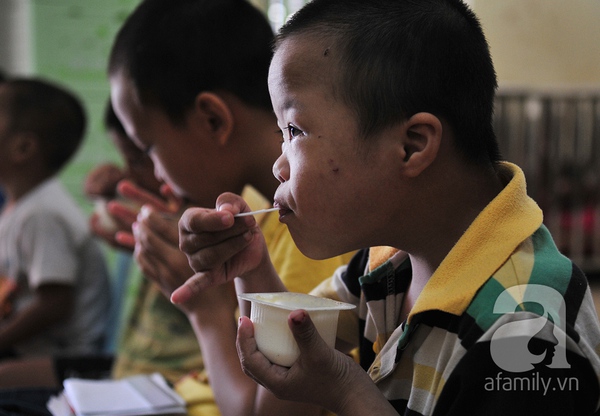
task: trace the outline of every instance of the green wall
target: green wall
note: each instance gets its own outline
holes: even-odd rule
[[[84,143],[74,159],[62,173],[61,178],[69,190],[82,205],[87,212],[91,212],[92,206],[83,196],[82,187],[85,176],[96,164],[106,161],[121,161],[105,131],[103,124],[103,114],[109,93],[109,86],[106,74],[107,60],[114,37],[128,15],[140,0],[31,0],[33,73],[59,83],[74,91],[83,100],[88,116],[88,128]]]

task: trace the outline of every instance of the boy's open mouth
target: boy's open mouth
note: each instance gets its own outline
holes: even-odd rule
[[[279,201],[274,201],[274,202],[273,206],[279,209],[279,213],[280,219],[289,214],[293,212],[288,206],[284,204]]]

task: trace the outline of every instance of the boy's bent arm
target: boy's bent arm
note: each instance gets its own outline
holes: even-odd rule
[[[27,339],[48,327],[67,319],[72,312],[74,297],[72,286],[59,284],[45,284],[37,288],[33,300],[27,307],[8,318],[0,327],[0,350],[12,347],[14,344]]]
[[[194,306],[181,305],[187,316],[196,334],[204,359],[205,367],[209,376],[209,381],[217,404],[222,415],[248,414],[252,408],[254,393],[254,383],[241,372],[235,349],[235,311],[237,304],[232,283],[208,288],[195,296]]]

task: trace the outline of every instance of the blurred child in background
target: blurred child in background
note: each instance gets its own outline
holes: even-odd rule
[[[87,354],[97,353],[103,345],[109,300],[109,280],[104,257],[99,244],[90,232],[85,216],[56,176],[71,159],[82,141],[86,124],[85,111],[77,97],[60,86],[38,79],[12,79],[0,85],[0,182],[5,192],[6,201],[0,216],[0,276],[13,290],[11,295],[4,296],[0,321],[0,353],[3,358],[20,358],[36,356]]]
[[[96,208],[89,220],[90,229],[112,248],[116,251],[111,287],[111,304],[106,317],[107,328],[102,350],[97,355],[57,355],[27,360],[6,360],[0,364],[0,387],[8,388],[33,387],[37,388],[44,387],[59,388],[66,377],[103,378],[110,377],[115,356],[120,355],[119,340],[120,336],[132,319],[128,306],[139,303],[136,298],[145,292],[139,287],[147,284],[133,260],[133,239],[125,238],[126,244],[118,242],[116,236],[120,234],[131,235],[131,228],[137,217],[142,202],[151,202],[155,205],[167,209],[160,195],[161,183],[155,178],[152,160],[134,145],[128,137],[108,101],[104,116],[104,123],[107,132],[124,161],[123,167],[113,163],[103,163],[88,173],[84,183],[84,194],[95,202]],[[136,201],[130,200],[121,196],[118,190],[119,186],[135,190]],[[174,307],[170,307],[181,316],[179,320],[189,326],[188,320]],[[190,328],[191,339],[196,341]],[[48,392],[42,390],[40,397]],[[144,311],[136,310],[137,315]],[[43,403],[44,397],[39,398]]]
[[[135,294],[136,286],[141,278],[133,263],[132,255],[133,251],[131,244],[121,244],[116,239],[116,235],[123,232],[131,235],[131,225],[136,219],[141,205],[137,202],[120,195],[118,190],[119,182],[123,186],[136,186],[157,204],[162,202],[160,196],[161,183],[155,178],[152,160],[135,146],[126,134],[109,101],[105,109],[104,124],[108,135],[124,161],[123,167],[110,163],[101,164],[88,174],[84,183],[84,194],[95,203],[95,209],[90,219],[91,230],[116,250],[115,265],[112,285],[113,301],[109,319],[105,352],[115,354],[120,331],[123,326],[125,303]]]

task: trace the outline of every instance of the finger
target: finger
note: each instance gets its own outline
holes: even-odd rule
[[[184,274],[187,279],[192,273],[186,257],[178,248],[177,242],[174,243],[164,239],[152,229],[148,227],[143,223],[137,223],[136,234],[136,246],[146,255],[154,257],[162,264],[172,270],[173,274]]]
[[[115,234],[115,240],[118,245],[124,248],[133,250],[135,246],[135,238],[134,236],[131,232],[119,231]]]
[[[129,180],[121,180],[117,186],[118,193],[126,198],[130,199],[137,202],[141,205],[148,204],[152,205],[160,211],[167,212],[171,212],[171,208],[168,203],[157,196],[136,185]]]
[[[90,228],[94,234],[98,236],[107,241],[112,241],[114,237],[114,230],[111,226],[111,229],[107,229],[106,225],[97,213],[93,213],[89,218],[89,222]]]
[[[316,329],[308,313],[304,310],[299,309],[291,312],[288,317],[288,325],[296,341],[301,354],[302,355],[308,357],[315,355],[314,352],[316,348],[327,348],[327,345]]]
[[[124,177],[124,172],[117,166],[113,164],[104,164],[98,166],[94,169],[86,176],[83,187],[85,195],[89,197],[113,197],[117,183]]]
[[[142,272],[146,278],[156,282],[157,280],[159,267],[155,260],[151,257],[144,255],[142,251],[136,246],[134,253],[134,257],[137,264],[139,268]]]
[[[277,390],[276,386],[281,386],[289,370],[288,368],[279,366],[270,362],[259,350],[254,335],[254,328],[250,319],[245,316],[241,316],[238,322],[238,331],[236,341],[236,346],[240,363],[245,374],[254,379],[257,383],[262,385],[273,391]]]
[[[204,246],[193,252],[184,252],[188,257],[190,267],[196,272],[206,272],[222,265],[250,245],[254,237],[254,230],[247,230],[242,233],[218,242],[211,241],[210,244]]]
[[[166,298],[168,299],[172,292],[171,282],[164,278],[164,276],[169,276],[169,270],[161,263],[154,258],[146,256],[140,253],[136,257],[136,263],[146,278],[155,283],[160,289]]]
[[[136,222],[134,227],[135,231],[135,247],[136,257],[139,261],[140,267],[144,267],[143,271],[149,274],[149,277],[158,284],[165,295],[169,297],[173,291],[183,283],[193,272],[190,268],[186,257],[178,248],[178,246],[165,240],[155,233],[152,229],[145,226],[143,222]],[[146,269],[151,267],[151,271]]]
[[[253,375],[261,366],[265,366],[269,367],[271,363],[269,361],[259,350],[254,335],[254,329],[253,324],[249,318],[245,316],[240,316],[238,323],[238,329],[236,341],[236,346],[241,365],[244,372],[245,373],[260,383]]]
[[[130,205],[127,205],[117,200],[111,200],[107,205],[107,209],[109,213],[114,219],[118,224],[119,228],[124,231],[125,230],[130,230],[132,225],[137,219],[138,211],[137,209],[133,209]]]
[[[249,211],[251,210],[249,206],[243,198],[239,195],[229,192],[225,192],[218,197],[216,203],[216,209],[219,211],[226,210],[231,211],[233,215],[243,212]]]
[[[136,222],[133,228],[133,234],[135,238],[135,247],[134,256],[141,270],[150,277],[156,279],[159,260],[152,252],[147,231],[140,223]]]
[[[171,302],[177,305],[186,303],[203,290],[213,285],[213,280],[208,273],[196,273],[188,279],[186,281],[183,285],[174,290],[170,298]]]
[[[242,362],[242,367],[246,361],[247,362],[246,358],[251,357],[254,353],[258,351],[257,343],[254,337],[254,330],[252,321],[246,316],[240,316],[238,323],[238,329],[236,347],[237,345],[238,354]]]
[[[118,249],[130,252],[133,251],[135,244],[133,237],[130,232],[118,231],[114,226],[107,230],[101,222],[99,216],[96,214],[92,214],[89,221],[91,231],[111,246]],[[122,234],[130,237],[126,238],[121,237]]]
[[[179,235],[179,247],[185,254],[192,255],[200,250],[237,236],[241,235],[248,231],[243,222],[236,222],[230,211],[219,211],[200,208],[190,208],[184,212],[178,223]]]
[[[142,223],[162,238],[178,248],[179,244],[179,238],[178,221],[180,219],[172,214],[166,214],[158,212],[151,206],[147,205],[144,205],[141,210],[137,221]]]
[[[144,221],[136,221],[135,226],[134,234],[136,241],[136,250],[142,250],[150,255],[157,257],[164,255],[165,251],[169,250],[173,247],[158,236]]]
[[[220,195],[217,200],[216,207],[217,211],[222,212],[231,212],[234,216],[239,213],[252,211],[251,209],[244,199],[236,194],[227,192]],[[240,218],[235,218],[235,222],[238,224],[243,224],[249,228],[257,225],[256,220],[253,216],[245,216]]]
[[[220,210],[201,208],[189,208],[183,214],[180,219],[178,224],[179,232],[179,241],[180,249],[186,253],[194,253],[200,249],[210,245],[217,244],[232,237],[239,236],[257,225],[253,217],[234,218],[231,210],[224,208]]]
[[[180,233],[189,234],[196,234],[206,232],[213,232],[222,231],[231,227],[234,223],[234,218],[232,213],[228,210],[221,211],[203,208],[188,208],[182,215],[179,221],[179,227]]]

